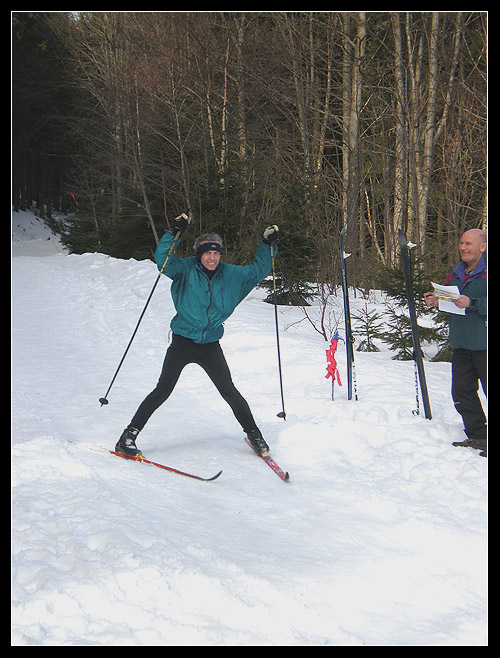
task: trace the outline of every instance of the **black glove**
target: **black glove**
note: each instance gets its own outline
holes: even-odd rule
[[[183,213],[175,218],[172,229],[174,233],[180,232],[182,234],[188,227],[191,221],[191,215],[187,215]]]
[[[270,226],[264,231],[263,240],[266,244],[272,244],[278,241],[279,237],[279,230],[277,225],[272,225],[274,226]]]

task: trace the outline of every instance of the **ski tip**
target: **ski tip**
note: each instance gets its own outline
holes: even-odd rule
[[[206,481],[213,481],[217,479],[222,473],[224,471],[220,470],[217,474],[212,477],[208,478],[205,478]]]
[[[284,477],[284,481],[288,481],[290,478],[289,474],[290,473],[286,472]]]

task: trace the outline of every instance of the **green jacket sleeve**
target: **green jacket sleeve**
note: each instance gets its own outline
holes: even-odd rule
[[[231,271],[232,276],[231,278],[239,283],[239,290],[236,296],[239,301],[245,297],[254,287],[269,275],[272,267],[272,259],[277,255],[277,244],[269,245],[261,241],[257,249],[252,263],[244,266],[226,265],[224,267]]]
[[[178,258],[175,254],[175,250],[182,239],[179,239],[175,245],[174,249],[170,252],[170,250],[174,242],[175,234],[171,231],[166,231],[159,242],[155,252],[155,261],[160,272],[161,272],[170,278],[175,278],[176,274],[180,273],[183,269],[183,259]]]

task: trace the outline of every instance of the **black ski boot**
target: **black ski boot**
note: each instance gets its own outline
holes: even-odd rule
[[[115,452],[121,453],[130,457],[140,457],[142,454],[140,450],[136,446],[135,442],[140,431],[130,426],[128,426],[123,432],[115,447]]]
[[[466,440],[453,442],[452,445],[456,447],[468,447],[473,448],[477,450],[487,450],[487,442],[486,438],[467,438]]]
[[[269,447],[265,441],[259,429],[255,427],[255,429],[247,433],[247,437],[252,446],[257,453],[261,455],[269,453]]]

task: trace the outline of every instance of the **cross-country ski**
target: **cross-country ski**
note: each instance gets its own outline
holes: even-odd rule
[[[414,360],[416,365],[424,409],[425,419],[432,419],[431,409],[428,392],[422,351],[416,312],[415,299],[415,295],[413,287],[413,275],[412,270],[411,257],[405,233],[399,229],[398,236],[401,256],[405,281],[405,285],[408,307],[412,330],[413,342]]]
[[[340,248],[341,268],[344,315],[345,337],[347,368],[347,383],[348,399],[351,400],[353,396],[353,388],[354,390],[354,396],[357,401],[357,393],[355,376],[354,353],[354,339],[352,331],[350,306],[349,299],[349,289],[347,276],[346,261],[349,256],[344,250],[344,241],[347,225],[344,225],[341,231],[339,241]]]
[[[131,457],[122,453],[117,452],[113,451],[108,451],[113,455],[132,461],[138,462],[151,465],[161,469],[165,470],[181,475],[194,479],[208,482],[216,480],[221,474],[222,470],[218,472],[218,473],[211,477],[204,477],[183,471],[148,459],[141,455],[140,457]]]
[[[247,437],[245,437],[246,443],[250,446],[257,456],[258,456],[284,481],[289,480],[289,473],[282,470],[281,468],[271,456],[268,452],[258,452],[251,443]]]

